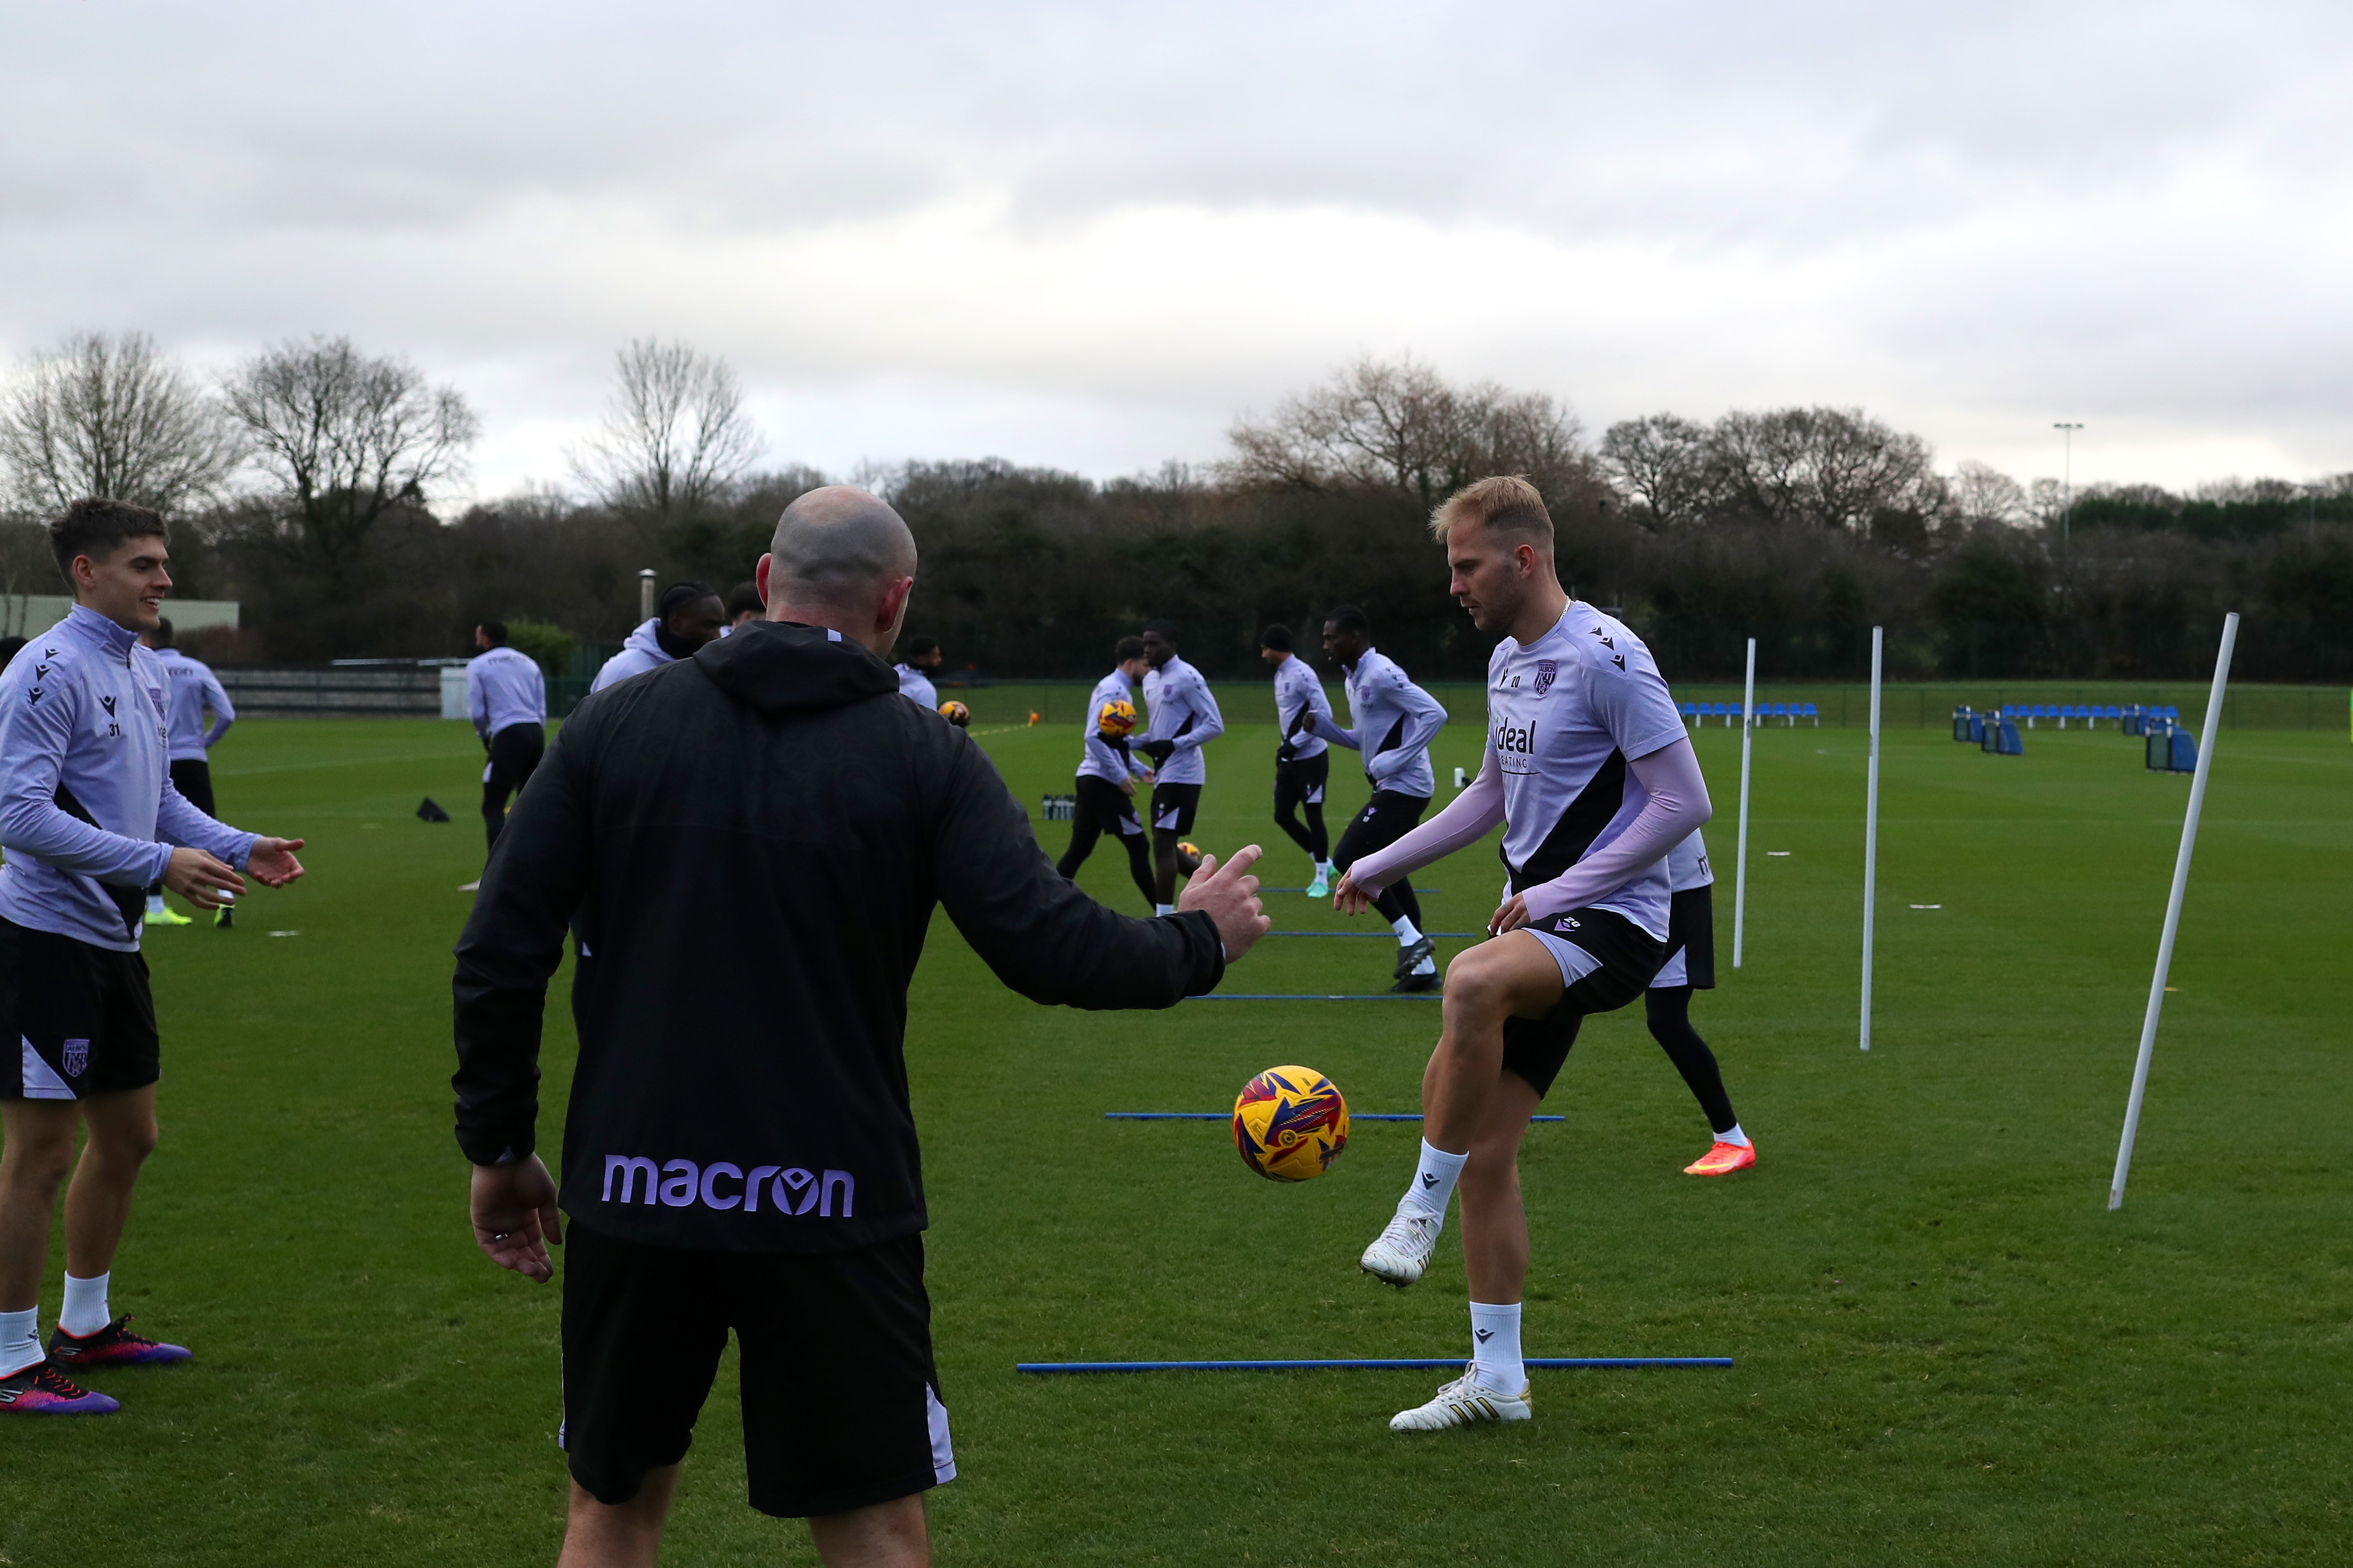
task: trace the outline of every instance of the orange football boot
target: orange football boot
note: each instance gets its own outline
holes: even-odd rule
[[[1753,1166],[1757,1162],[1757,1154],[1753,1143],[1745,1146],[1717,1141],[1702,1158],[1684,1168],[1684,1173],[1700,1176],[1720,1176]]]

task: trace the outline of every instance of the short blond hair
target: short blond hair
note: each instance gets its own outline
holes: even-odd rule
[[[1434,510],[1430,522],[1431,536],[1443,544],[1456,522],[1469,521],[1493,531],[1517,532],[1548,552],[1554,544],[1554,525],[1538,489],[1523,475],[1500,475],[1481,479],[1455,492]]]

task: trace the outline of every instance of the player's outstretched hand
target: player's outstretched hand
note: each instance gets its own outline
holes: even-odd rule
[[[1249,871],[1264,852],[1260,846],[1250,845],[1238,851],[1222,867],[1214,855],[1205,855],[1178,900],[1179,910],[1198,910],[1209,914],[1217,927],[1229,962],[1238,960],[1271,927],[1258,894],[1260,880]]]
[[[164,886],[198,909],[219,909],[226,900],[223,895],[236,896],[245,891],[245,882],[232,868],[200,848],[183,847],[174,848],[163,878]]]
[[[305,840],[263,837],[256,838],[248,860],[248,870],[261,883],[273,888],[285,886],[303,876],[304,868],[292,853],[304,846]]]
[[[1530,917],[1524,894],[1514,894],[1501,906],[1488,922],[1489,934],[1498,936],[1530,923]]]
[[[563,1242],[557,1185],[536,1154],[526,1159],[503,1165],[472,1167],[470,1196],[471,1221],[478,1246],[493,1262],[543,1284],[554,1274],[546,1247]]]
[[[1352,915],[1361,913],[1373,907],[1376,891],[1367,889],[1354,879],[1352,871],[1343,871],[1341,879],[1333,890],[1334,908],[1340,912]]]

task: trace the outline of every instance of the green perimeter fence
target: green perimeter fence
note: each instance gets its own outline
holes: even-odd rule
[[[1982,710],[2003,704],[2100,706],[2149,705],[2177,707],[2185,721],[2202,731],[2209,688],[2205,683],[2051,682],[1951,682],[1893,684],[1883,687],[1883,723],[1892,727],[1945,728],[1956,705],[1966,704]],[[2250,685],[2232,688],[2226,695],[2221,726],[2226,730],[2346,730],[2353,736],[2353,695],[2344,687]],[[942,680],[941,694],[967,703],[976,727],[1027,723],[1032,711],[1047,723],[1079,723],[1084,719],[1090,682],[1008,682],[963,686]],[[1821,727],[1862,727],[1868,722],[1868,684],[1759,683],[1755,695],[1758,704],[1815,704]],[[1212,685],[1229,723],[1272,723],[1275,716],[1271,684],[1223,681]],[[1451,723],[1484,723],[1484,688],[1472,683],[1429,683],[1425,688],[1446,708]],[[1738,706],[1743,695],[1738,683],[1675,685],[1677,701]],[[1326,685],[1337,713],[1346,715],[1345,696],[1336,685]]]

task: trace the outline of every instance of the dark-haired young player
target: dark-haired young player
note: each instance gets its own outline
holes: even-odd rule
[[[1713,873],[1702,835],[1696,831],[1671,849],[1665,862],[1672,893],[1666,960],[1645,994],[1648,1026],[1696,1098],[1715,1133],[1710,1151],[1684,1169],[1685,1173],[1705,1177],[1726,1174],[1756,1164],[1756,1151],[1735,1114],[1715,1057],[1690,1023],[1689,1007],[1693,990],[1715,988],[1712,900]]]
[[[756,583],[746,581],[735,585],[726,596],[724,609],[727,619],[726,631],[730,633],[748,623],[765,617],[765,606]]]
[[[1343,730],[1327,716],[1316,721],[1316,731],[1363,754],[1365,775],[1374,793],[1343,834],[1333,860],[1343,873],[1358,858],[1392,844],[1419,823],[1435,790],[1435,777],[1426,749],[1446,721],[1444,708],[1408,679],[1400,668],[1372,647],[1367,616],[1355,606],[1341,606],[1325,620],[1324,647],[1343,667],[1355,730]],[[1433,942],[1420,930],[1421,910],[1409,882],[1401,876],[1375,898],[1375,907],[1391,924],[1399,943],[1393,990],[1405,993],[1427,992],[1438,984]]]
[[[1115,646],[1116,668],[1095,686],[1088,700],[1083,756],[1075,781],[1076,796],[1070,845],[1056,867],[1060,875],[1072,882],[1103,831],[1112,830],[1126,853],[1132,876],[1147,906],[1155,903],[1154,872],[1145,830],[1134,799],[1139,780],[1148,786],[1153,772],[1134,755],[1127,738],[1134,726],[1135,690],[1147,668],[1143,639],[1132,636],[1121,638]],[[1124,707],[1124,728],[1121,727],[1119,710]]]
[[[1223,732],[1222,716],[1204,678],[1177,656],[1173,623],[1156,620],[1146,626],[1142,638],[1148,665],[1144,688],[1151,722],[1138,748],[1152,760],[1155,773],[1151,806],[1156,915],[1175,910],[1180,845],[1194,826],[1207,771],[1199,748]]]
[[[654,616],[632,630],[620,650],[605,663],[592,682],[592,692],[600,691],[618,682],[690,656],[702,647],[718,638],[725,624],[725,610],[719,595],[703,584],[690,581],[673,584],[661,594]]]
[[[0,1081],[0,1414],[101,1414],[118,1408],[114,1399],[81,1389],[66,1375],[77,1370],[187,1360],[189,1352],[135,1335],[108,1307],[111,1271],[142,1163],[154,1145],[159,1051],[147,971],[140,953],[143,888],[157,879],[198,909],[217,909],[222,890],[242,891],[241,871],[271,887],[301,877],[300,841],[258,837],[223,826],[188,803],[169,778],[168,677],[138,634],[154,629],[170,581],[164,521],[146,509],[96,499],[74,503],[49,529],[54,554],[75,592],[72,610],[26,647],[0,683],[0,1040],[16,1039],[19,1059]],[[37,1310],[57,1197],[71,1171],[65,1199],[65,1303],[46,1352],[37,1334]],[[76,1133],[88,1135],[77,1163]]]
[[[1328,781],[1329,745],[1316,731],[1317,721],[1331,721],[1334,714],[1321,681],[1305,660],[1295,656],[1293,633],[1285,626],[1271,625],[1261,636],[1261,658],[1272,668],[1279,734],[1273,799],[1275,823],[1312,858],[1312,879],[1305,890],[1310,898],[1326,897],[1335,868],[1323,810]],[[1296,815],[1303,807],[1306,816],[1303,827]]]
[[[1682,719],[1645,647],[1621,623],[1567,596],[1555,572],[1553,524],[1534,486],[1500,476],[1469,485],[1436,510],[1431,531],[1445,543],[1453,593],[1481,631],[1504,634],[1490,662],[1488,743],[1479,778],[1428,823],[1352,867],[1335,893],[1335,907],[1355,913],[1399,875],[1473,843],[1500,823],[1509,888],[1489,927],[1494,937],[1455,956],[1446,976],[1441,1037],[1424,1076],[1425,1135],[1419,1160],[1394,1217],[1360,1259],[1363,1269],[1402,1288],[1423,1276],[1459,1179],[1474,1364],[1428,1404],[1395,1415],[1393,1429],[1419,1430],[1531,1415],[1518,1331],[1529,1247],[1515,1158],[1529,1121],[1565,1060],[1584,1016],[1621,1007],[1647,990],[1665,958],[1670,901],[1664,856],[1709,818],[1707,792]]]

